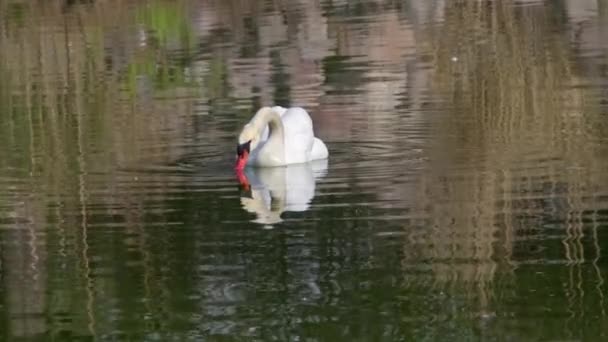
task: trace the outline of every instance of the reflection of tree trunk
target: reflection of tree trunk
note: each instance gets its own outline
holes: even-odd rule
[[[5,243],[1,249],[4,269],[3,277],[7,294],[6,304],[9,318],[10,335],[21,337],[33,336],[44,333],[47,329],[45,316],[47,307],[46,292],[47,278],[46,265],[47,261],[46,244],[45,239],[40,239],[41,231],[46,228],[44,210],[38,207],[38,199],[31,195],[17,196],[14,201],[15,207],[10,216],[15,221],[14,225],[5,231],[4,240],[12,243]],[[34,125],[35,120],[33,110],[31,89],[28,85],[32,77],[29,69],[23,68],[21,75],[25,105],[25,119],[27,123],[29,170],[32,188],[15,190],[16,193],[34,194],[38,192],[34,178],[38,168],[37,151],[39,147],[36,141],[37,134]],[[27,44],[21,43],[19,51],[20,60],[26,60],[32,57],[31,47]],[[12,103],[9,103],[10,122],[13,122]],[[7,98],[13,97],[9,93]]]
[[[93,307],[94,302],[93,291],[93,282],[91,276],[91,271],[89,257],[87,200],[88,194],[86,178],[87,176],[87,170],[84,146],[86,143],[83,131],[85,129],[83,117],[84,113],[81,103],[83,94],[82,86],[80,81],[81,73],[78,62],[71,65],[69,62],[66,69],[68,73],[68,84],[73,85],[69,87],[73,92],[69,97],[74,100],[75,105],[72,111],[76,117],[78,154],[77,159],[78,159],[79,197],[81,213],[81,233],[83,273],[85,279],[86,301],[86,309],[88,320],[88,331],[95,337],[95,323]],[[84,37],[84,30],[79,17],[80,32]],[[66,45],[66,55],[70,55],[69,45]],[[66,41],[70,40],[66,31]],[[74,70],[70,76],[72,67]]]
[[[38,229],[45,226],[44,213],[38,209],[30,196],[15,201],[16,205],[10,216],[16,223],[4,231],[3,240],[11,243],[4,243],[1,248],[4,284],[6,309],[8,313],[10,334],[6,335],[17,337],[29,337],[38,335],[47,332],[46,317],[47,301],[46,297],[47,273],[46,267],[47,261],[47,252],[44,240],[39,239],[40,233]]]

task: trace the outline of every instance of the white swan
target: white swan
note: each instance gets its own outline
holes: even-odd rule
[[[318,160],[310,163],[274,168],[251,168],[246,170],[240,180],[246,195],[241,195],[241,204],[245,210],[256,215],[254,222],[263,224],[270,228],[275,224],[282,221],[281,216],[285,211],[296,212],[303,212],[307,210],[315,194],[316,182],[326,175],[327,169],[327,160]]]
[[[237,156],[236,169],[241,170],[247,165],[262,167],[271,167],[308,162],[328,158],[328,151],[326,145],[319,139],[314,136],[312,120],[306,111],[298,106],[287,109],[279,106],[274,107],[264,107],[258,110],[251,120],[244,127],[239,136],[237,148]]]

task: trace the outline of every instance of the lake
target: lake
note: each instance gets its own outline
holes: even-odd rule
[[[314,1],[164,0],[50,1],[0,0],[0,340],[267,341],[412,341],[445,340],[570,341],[605,340],[608,336],[608,260],[602,253],[608,246],[608,26],[608,0],[515,1],[418,0],[402,1]],[[233,169],[238,133],[259,107],[272,105],[301,106],[312,115],[315,134],[327,144],[331,156],[326,161],[268,169],[246,168],[247,186],[240,184]]]

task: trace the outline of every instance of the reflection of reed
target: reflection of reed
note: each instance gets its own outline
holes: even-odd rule
[[[20,23],[7,11],[0,11],[0,51],[0,73],[4,85],[0,90],[0,101],[6,110],[0,111],[0,118],[8,125],[0,125],[0,139],[6,151],[18,151],[13,158],[0,158],[0,167],[28,171],[33,189],[17,189],[29,195],[24,197],[27,207],[38,208],[32,215],[28,209],[24,217],[35,216],[27,226],[27,240],[13,249],[1,251],[7,268],[20,269],[23,252],[28,255],[28,272],[32,277],[30,293],[6,284],[7,307],[15,317],[20,317],[20,308],[25,308],[33,314],[52,318],[50,326],[39,325],[38,317],[14,323],[30,325],[28,330],[14,325],[7,334],[22,335],[62,331],[64,323],[52,316],[70,314],[70,331],[83,335],[95,335],[108,322],[98,319],[98,310],[111,303],[100,303],[94,299],[99,292],[111,293],[118,281],[108,282],[94,276],[100,251],[95,246],[97,231],[91,227],[91,216],[108,214],[91,208],[90,196],[111,189],[108,197],[94,199],[108,202],[107,208],[127,208],[114,214],[129,217],[129,202],[142,204],[147,194],[127,189],[112,170],[118,165],[135,166],[143,159],[150,163],[173,161],[183,153],[182,138],[191,128],[183,117],[188,114],[193,101],[187,88],[171,84],[172,99],[157,100],[144,91],[125,99],[124,90],[130,86],[124,76],[126,70],[139,63],[145,64],[152,55],[165,68],[172,64],[167,53],[141,53],[132,42],[129,23],[138,7],[112,6],[113,2],[87,7],[76,6],[64,11],[55,1],[36,4],[22,4],[24,22]],[[112,42],[112,53],[106,54],[105,32],[123,31]],[[147,90],[148,83],[156,85],[155,75],[145,75],[137,86]],[[48,264],[61,264],[62,270],[46,276]],[[42,219],[47,205],[53,206],[48,216],[55,219],[51,224]],[[131,227],[143,227],[144,215],[138,215]],[[149,260],[145,265],[144,283],[149,285],[149,264]],[[47,243],[57,250],[46,259]],[[136,242],[142,250],[148,248],[143,238]],[[113,197],[117,193],[130,193],[133,198]],[[161,50],[166,46],[152,46],[144,49]],[[54,294],[49,302],[42,294]],[[6,6],[6,2],[0,0],[0,10]],[[158,192],[161,197],[167,189],[160,188]],[[107,171],[101,178],[96,173],[100,171]],[[162,88],[153,95],[164,94]]]
[[[593,259],[592,264],[597,277],[597,281],[596,288],[598,296],[600,299],[600,307],[602,316],[606,316],[606,313],[604,305],[604,301],[603,288],[604,280],[599,267],[598,266],[598,262],[601,256],[601,250],[599,245],[598,234],[598,228],[599,224],[597,219],[598,217],[597,211],[592,212],[592,234],[593,244],[595,251],[595,256]]]
[[[431,153],[434,172],[423,177],[420,190],[422,198],[433,199],[422,205],[430,219],[429,226],[435,227],[428,237],[429,245],[423,248],[423,253],[436,260],[452,260],[443,267],[440,262],[434,265],[438,280],[456,279],[481,283],[492,281],[497,267],[515,262],[513,252],[515,237],[521,235],[528,217],[541,216],[546,208],[538,189],[551,188],[556,192],[548,196],[558,200],[565,197],[567,207],[555,209],[559,212],[566,211],[563,252],[573,276],[567,293],[583,297],[578,276],[585,254],[583,212],[598,210],[585,198],[592,189],[602,189],[606,181],[595,139],[606,134],[596,110],[587,105],[593,93],[570,86],[580,81],[571,67],[566,44],[552,34],[546,6],[517,7],[510,1],[497,2],[490,6],[480,2],[454,1],[446,3],[444,24],[428,31],[436,63],[434,86],[454,111],[435,125],[439,142]],[[564,172],[564,166],[574,166],[586,172]]]
[[[76,63],[72,65],[69,58],[66,67],[67,72],[68,88],[68,93],[75,94],[70,97],[70,102],[74,100],[74,105],[69,107],[71,112],[75,112],[76,120],[77,138],[78,192],[81,220],[81,233],[83,273],[85,283],[84,287],[86,292],[86,308],[88,320],[87,328],[91,335],[95,337],[94,298],[93,294],[95,291],[93,281],[91,275],[91,269],[89,257],[89,240],[87,202],[88,193],[86,177],[87,177],[87,165],[85,159],[85,152],[84,147],[85,143],[83,129],[84,125],[83,120],[83,109],[78,97],[76,94],[82,94],[79,65]],[[67,27],[67,17],[64,25],[65,31],[66,43],[65,48],[67,57],[71,54]],[[81,20],[78,27],[82,30]]]
[[[415,253],[422,254],[422,258],[429,259],[437,282],[445,284],[460,285],[467,284],[471,289],[476,288],[480,291],[474,291],[482,301],[487,301],[491,294],[488,290],[498,266],[494,260],[494,246],[497,242],[497,230],[502,224],[499,211],[492,207],[501,186],[501,176],[497,173],[479,169],[474,172],[453,172],[449,175],[434,173],[424,176],[419,185],[421,211],[429,218],[420,222],[425,228],[422,236],[417,237]],[[510,229],[508,224],[505,228]]]

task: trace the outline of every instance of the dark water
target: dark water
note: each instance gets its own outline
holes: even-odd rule
[[[543,340],[605,340],[608,334],[607,265],[608,231],[608,2],[603,0],[519,1],[232,1],[0,1],[0,338],[9,341],[40,340],[280,341]],[[260,105],[303,105],[313,117],[316,134],[329,145],[328,163],[246,172],[252,189],[240,187],[232,171],[236,134]]]

